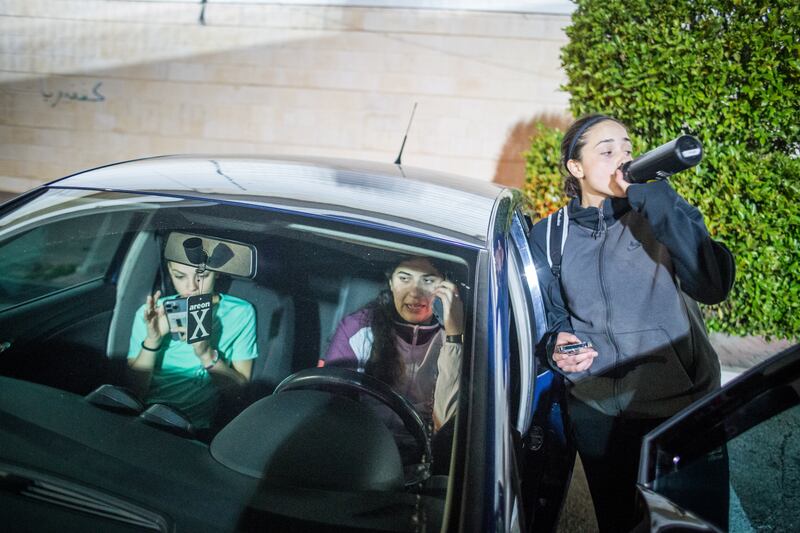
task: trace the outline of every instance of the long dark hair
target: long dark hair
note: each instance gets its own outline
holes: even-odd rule
[[[601,122],[609,120],[617,123],[627,128],[621,121],[611,116],[598,113],[583,116],[578,119],[569,127],[562,140],[560,154],[560,169],[564,179],[563,184],[564,190],[566,195],[572,198],[580,196],[581,189],[578,179],[572,175],[567,166],[570,159],[581,160],[582,150],[586,143],[584,136],[592,126]]]
[[[384,289],[375,300],[367,306],[373,338],[371,354],[365,366],[365,373],[374,377],[392,386],[397,385],[405,373],[405,364],[396,347],[396,339],[393,331],[394,327],[395,313],[393,295],[389,289]]]

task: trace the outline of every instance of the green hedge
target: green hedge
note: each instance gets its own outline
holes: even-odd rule
[[[697,168],[677,174],[670,180],[677,191],[702,211],[712,236],[726,244],[735,254],[738,272],[734,291],[725,303],[705,309],[710,329],[736,334],[751,334],[800,339],[800,98],[800,4],[794,0],[757,1],[685,0],[580,0],[567,31],[570,42],[562,50],[562,61],[568,80],[564,88],[571,94],[570,109],[574,116],[603,111],[627,122],[638,154],[688,131],[701,138],[706,156]],[[527,175],[525,190],[540,217],[564,203],[557,163],[561,131],[541,126],[526,155]]]

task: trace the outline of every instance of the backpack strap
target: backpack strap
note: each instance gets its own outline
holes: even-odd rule
[[[567,237],[569,220],[568,209],[567,204],[556,212],[548,216],[547,221],[547,239],[546,246],[548,262],[554,277],[560,280],[561,265],[563,252]]]

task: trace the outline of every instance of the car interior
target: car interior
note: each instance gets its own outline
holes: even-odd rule
[[[32,210],[10,230],[0,226],[0,268],[7,273],[0,282],[0,343],[8,343],[0,358],[0,376],[41,384],[88,398],[97,408],[144,417],[146,422],[182,439],[204,444],[218,463],[234,471],[273,484],[336,491],[414,491],[444,499],[447,477],[419,471],[419,465],[402,465],[390,432],[358,397],[367,393],[399,412],[405,412],[398,395],[370,381],[370,376],[324,375],[316,368],[340,320],[365,305],[387,287],[385,271],[403,257],[427,254],[447,263],[448,275],[463,281],[462,300],[470,301],[469,288],[476,258],[474,252],[420,237],[278,210],[205,201],[141,197],[119,193],[58,191],[67,207],[48,218],[47,212]],[[212,431],[202,434],[189,432],[179,411],[151,409],[128,391],[127,360],[132,325],[147,295],[161,289],[163,295],[174,293],[162,259],[165,239],[173,231],[250,245],[255,251],[255,272],[250,276],[221,276],[216,289],[249,301],[256,309],[258,357],[254,362],[251,380],[246,386],[222,392]],[[300,371],[299,377],[275,394],[280,383]],[[450,466],[447,454],[435,472],[446,473]],[[430,448],[419,464],[438,460]],[[413,415],[400,415],[412,427]],[[466,309],[467,331],[472,316]],[[440,441],[433,448],[448,450]]]

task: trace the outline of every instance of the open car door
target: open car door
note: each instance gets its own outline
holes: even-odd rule
[[[800,531],[800,345],[795,345],[753,368],[718,391],[696,402],[648,434],[643,441],[638,487],[642,520],[637,530],[642,531]]]

